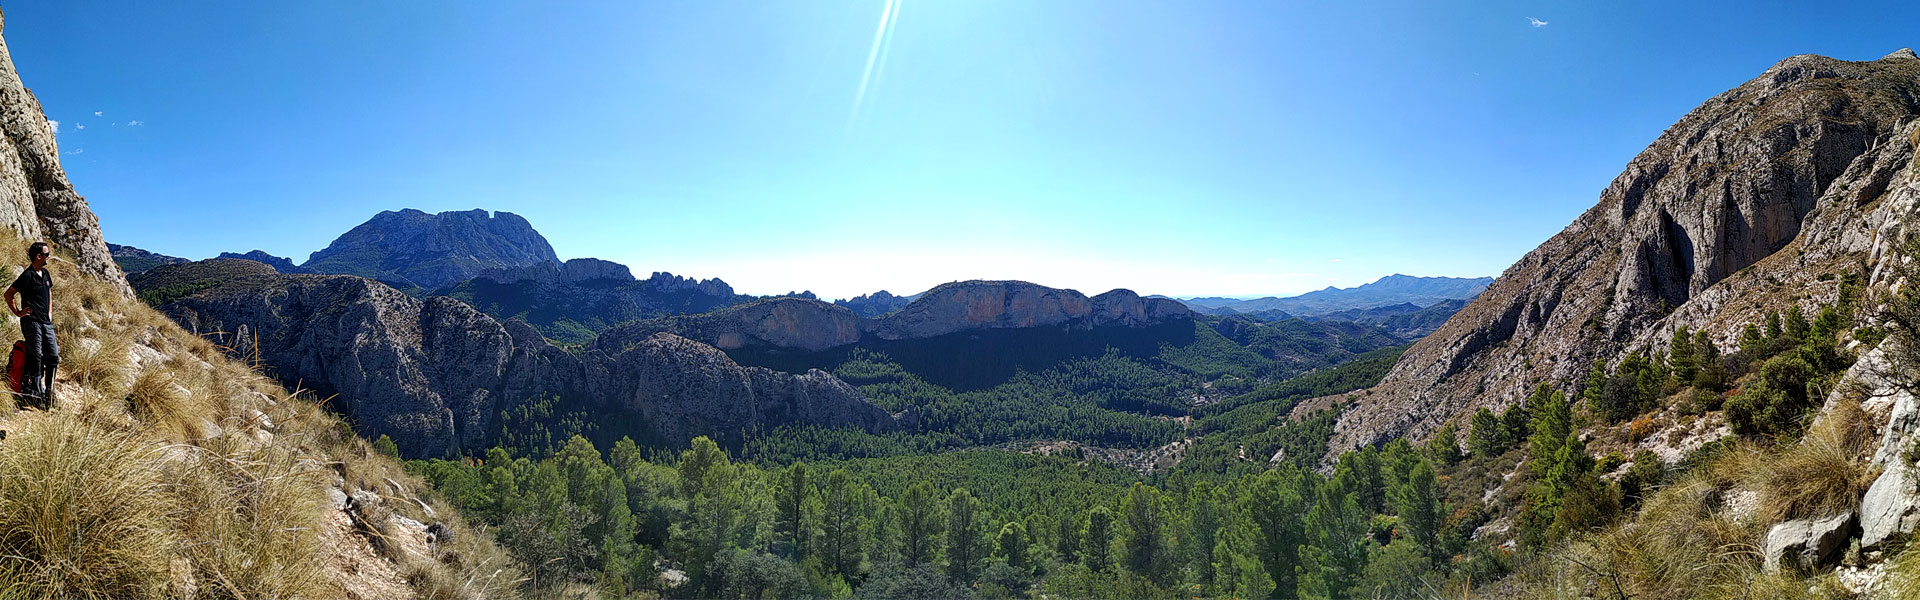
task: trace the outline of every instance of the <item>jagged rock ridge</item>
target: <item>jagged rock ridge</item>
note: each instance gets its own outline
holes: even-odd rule
[[[1480,406],[1509,406],[1542,380],[1567,388],[1597,360],[1614,361],[1628,349],[1662,346],[1677,326],[1705,331],[1730,348],[1737,328],[1789,303],[1830,303],[1840,273],[1866,266],[1877,284],[1890,235],[1916,200],[1913,165],[1920,111],[1920,62],[1897,53],[1879,61],[1851,62],[1804,54],[1783,60],[1753,80],[1709,100],[1664,132],[1602,192],[1599,203],[1504,272],[1479,297],[1408,351],[1384,380],[1338,423],[1333,452],[1404,435],[1417,437]]]

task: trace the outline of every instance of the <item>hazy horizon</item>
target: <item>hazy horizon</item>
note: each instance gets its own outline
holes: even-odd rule
[[[1900,25],[1920,9],[1900,2],[1803,7],[1786,3],[1369,5],[1163,4],[953,3],[878,0],[820,5],[582,3],[564,8],[500,2],[130,5],[104,11],[66,2],[7,6],[7,35],[20,71],[58,128],[64,166],[112,241],[189,259],[259,249],[298,261],[381,210],[506,210],[527,217],[564,258],[593,257],[700,279],[719,277],[749,294],[801,291],[842,299],[882,289],[909,294],[955,279],[1016,279],[1091,292],[1117,288],[1177,297],[1268,297],[1355,286],[1389,275],[1492,277],[1587,210],[1627,161],[1691,108],[1796,53],[1866,61],[1920,41]]]

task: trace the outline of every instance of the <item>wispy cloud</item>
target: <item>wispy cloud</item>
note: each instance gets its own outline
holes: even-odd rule
[[[92,114],[97,117],[103,116],[103,115],[102,111],[96,111]]]
[[[75,128],[77,129],[75,130],[84,130],[87,126],[83,124],[76,124]]]
[[[78,148],[72,150],[65,153],[71,155],[78,155],[84,153],[84,149]]]
[[[1534,17],[1529,16],[1527,19],[1532,27],[1538,28],[1546,26],[1549,24],[1548,22]]]
[[[60,121],[52,119],[48,119],[48,122],[53,132],[58,133],[60,129]]]
[[[143,121],[136,120],[132,120],[127,123],[130,126],[138,126],[145,125]]]

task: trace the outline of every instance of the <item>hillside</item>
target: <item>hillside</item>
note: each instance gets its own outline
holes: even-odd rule
[[[59,370],[58,403],[51,411],[20,409],[9,395],[0,402],[0,596],[25,598],[496,598],[516,595],[522,572],[488,537],[469,525],[435,491],[345,428],[308,394],[293,394],[131,298],[130,288],[111,259],[94,216],[61,173],[51,129],[0,44],[0,226],[0,253],[18,260],[32,238],[52,238],[60,246],[50,270],[58,284],[53,315],[65,354]],[[11,317],[0,324],[0,338],[18,338],[18,324]]]

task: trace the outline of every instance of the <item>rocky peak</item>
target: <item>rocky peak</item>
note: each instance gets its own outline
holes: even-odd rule
[[[665,332],[685,337],[728,351],[748,346],[769,346],[817,351],[858,342],[861,336],[861,319],[847,308],[805,298],[781,297],[721,309],[704,314],[675,316],[626,324],[607,331],[593,341],[591,348],[602,350],[618,350],[631,346],[652,335]]]
[[[560,262],[548,242],[523,217],[503,211],[493,213],[480,209],[429,214],[415,209],[383,212],[335,239],[327,248],[314,253],[304,267],[323,273],[350,274],[381,280],[407,291],[429,291],[472,278],[487,268],[527,266],[545,262]]]
[[[1787,58],[1747,83],[1715,97],[1687,114],[1631,161],[1590,210],[1504,272],[1486,290],[1432,334],[1413,345],[1378,387],[1339,421],[1334,451],[1404,435],[1419,436],[1479,406],[1512,404],[1541,380],[1567,388],[1596,360],[1614,361],[1626,350],[1657,345],[1679,325],[1703,331],[1730,345],[1736,328],[1785,303],[1832,298],[1834,274],[1883,257],[1885,243],[1916,194],[1911,167],[1920,113],[1920,60],[1850,62],[1808,55]]]
[[[1915,51],[1910,48],[1902,48],[1884,56],[1881,60],[1896,59],[1920,59],[1920,55],[1916,55]]]
[[[108,243],[107,246],[114,261],[127,275],[164,265],[188,262],[188,259],[159,254],[135,247]]]
[[[133,293],[102,235],[97,218],[66,176],[60,164],[58,144],[52,127],[37,100],[20,79],[4,41],[0,41],[0,225],[15,230],[22,238],[47,240],[59,249],[74,252],[76,265],[81,271],[110,283],[129,298]],[[20,257],[8,257],[0,260],[15,260]]]
[[[885,289],[871,294],[867,294],[848,299],[835,300],[834,304],[848,308],[863,318],[874,318],[899,309],[911,302],[915,297],[896,296]]]
[[[696,291],[704,294],[716,296],[730,296],[734,294],[733,289],[726,283],[718,278],[702,280],[677,276],[669,272],[654,272],[646,282],[647,285],[659,291]]]

